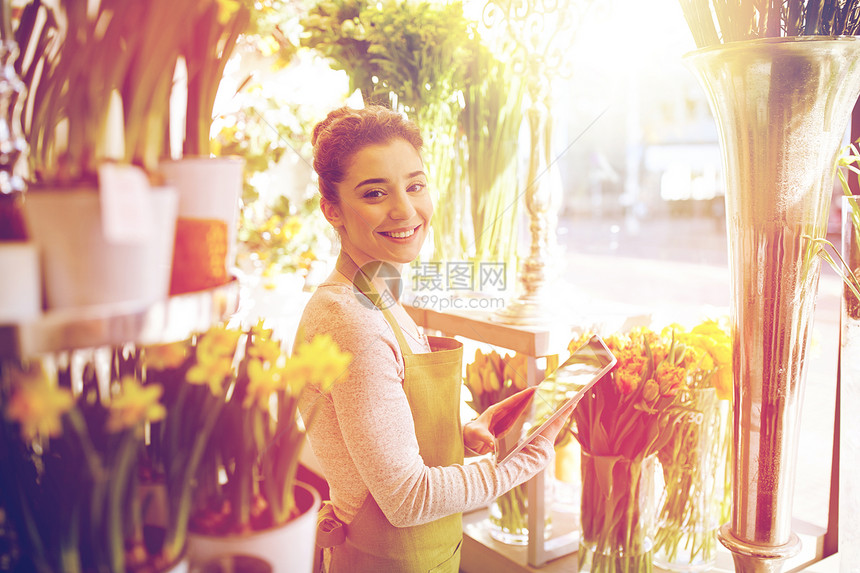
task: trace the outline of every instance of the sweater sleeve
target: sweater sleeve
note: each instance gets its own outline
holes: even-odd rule
[[[307,412],[311,400],[317,402],[315,416],[309,427],[309,441],[329,483],[333,503],[339,517],[349,523],[368,496],[372,495],[389,521],[399,527],[418,525],[452,514],[478,508],[531,477],[547,464],[553,453],[552,443],[540,436],[504,464],[485,459],[475,463],[442,467],[427,467],[420,456],[410,407],[403,389],[403,359],[390,326],[379,311],[361,304],[347,286],[320,286],[307,305],[300,329],[307,339],[320,332],[329,332],[341,348],[354,354],[346,376],[335,384],[329,396],[310,393],[303,401],[302,412]]]

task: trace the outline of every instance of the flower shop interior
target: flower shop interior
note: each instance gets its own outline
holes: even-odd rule
[[[860,209],[850,195],[860,194],[860,114],[860,0],[517,0],[0,0],[0,572],[318,572],[317,516],[329,490],[296,407],[307,385],[335,385],[351,359],[328,338],[295,345],[301,311],[338,259],[338,237],[321,213],[311,140],[314,125],[336,107],[383,103],[419,124],[435,214],[419,259],[402,269],[400,301],[422,332],[456,337],[464,345],[460,416],[464,423],[504,398],[537,383],[549,390],[519,421],[523,433],[561,401],[580,400],[546,470],[463,518],[460,572],[859,571],[860,488],[847,477],[860,469],[860,422],[839,415],[860,408],[860,303]],[[595,374],[595,340],[612,353],[596,385],[584,387],[582,373]]]

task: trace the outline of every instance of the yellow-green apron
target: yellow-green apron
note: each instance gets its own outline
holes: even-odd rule
[[[465,459],[460,415],[460,390],[462,382],[462,343],[447,337],[428,337],[432,353],[412,353],[397,322],[367,278],[347,256],[341,255],[337,269],[352,279],[357,288],[381,310],[394,331],[405,362],[404,389],[412,412],[420,454],[428,467],[462,464]],[[435,572],[458,573],[462,535],[462,515],[458,513],[422,525],[400,528],[391,525],[372,496],[370,494],[351,523],[345,526],[346,535],[344,543],[332,547],[330,573],[416,573]]]

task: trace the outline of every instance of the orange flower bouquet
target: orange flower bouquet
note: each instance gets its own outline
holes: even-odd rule
[[[574,412],[575,436],[582,448],[581,470],[582,474],[580,569],[598,572],[650,572],[652,568],[652,528],[654,516],[654,488],[655,454],[670,441],[677,421],[686,411],[678,405],[678,395],[686,386],[685,345],[671,337],[665,338],[645,328],[626,334],[607,337],[606,343],[618,360],[616,368],[583,399]],[[570,349],[578,347],[590,334],[571,342]]]

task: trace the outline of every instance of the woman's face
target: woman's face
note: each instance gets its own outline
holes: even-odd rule
[[[336,186],[340,201],[337,205],[323,201],[322,206],[326,217],[340,233],[342,249],[360,266],[372,260],[384,261],[396,264],[407,264],[416,259],[427,235],[427,228],[433,213],[433,208],[427,185],[427,178],[421,157],[415,148],[404,139],[395,139],[388,143],[364,147],[353,156],[344,180]]]

